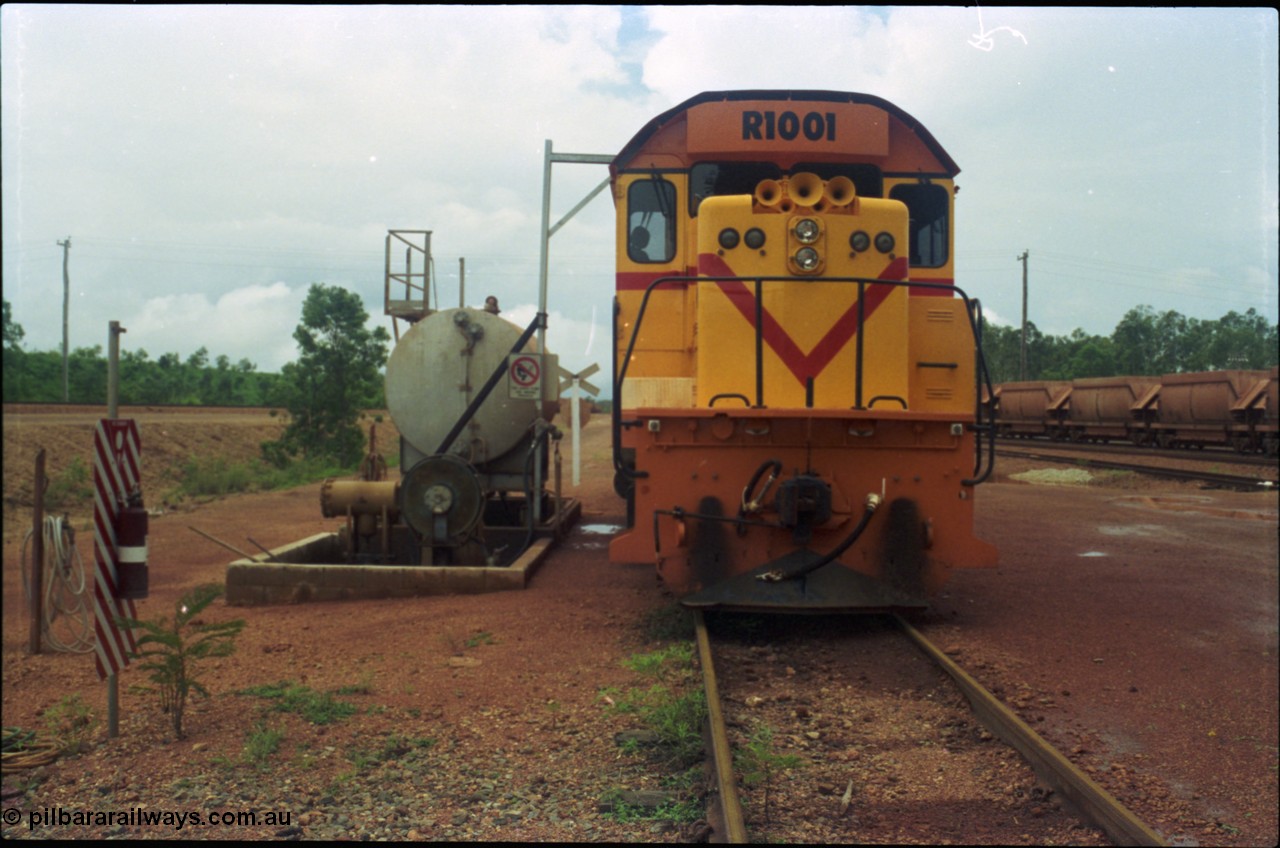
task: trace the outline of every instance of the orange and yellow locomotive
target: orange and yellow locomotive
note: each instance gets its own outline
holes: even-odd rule
[[[656,562],[660,578],[686,605],[745,609],[872,610],[920,607],[944,584],[951,569],[995,565],[995,549],[972,536],[975,486],[990,473],[992,429],[978,401],[983,380],[978,306],[953,285],[954,163],[927,131],[901,109],[869,95],[816,91],[704,92],[649,122],[611,163],[618,243],[613,417],[616,487],[628,503],[628,528],[610,544],[614,562]]]

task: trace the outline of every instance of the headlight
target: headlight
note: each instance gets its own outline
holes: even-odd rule
[[[752,249],[760,249],[764,244],[766,239],[765,234],[760,228],[752,228],[746,232],[744,239],[746,246]]]
[[[894,249],[895,243],[894,237],[890,234],[886,232],[880,232],[875,238],[875,246],[878,251],[882,253],[889,253]]]
[[[734,249],[739,243],[740,237],[738,231],[732,228],[725,228],[719,234],[718,240],[721,247],[725,249]]]
[[[816,220],[808,218],[804,218],[797,222],[793,229],[793,233],[798,242],[805,244],[812,244],[817,240],[820,234],[820,228]]]
[[[853,250],[857,252],[863,252],[869,249],[871,242],[869,235],[865,231],[859,230],[851,234],[850,239],[850,245]]]
[[[797,251],[794,257],[794,261],[797,267],[803,271],[812,271],[816,270],[819,264],[819,255],[817,250],[811,247],[804,247]]]

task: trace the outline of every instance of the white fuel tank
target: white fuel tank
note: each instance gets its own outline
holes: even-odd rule
[[[504,368],[503,376],[462,433],[444,450],[480,467],[526,441],[530,426],[539,416],[549,420],[558,408],[558,359],[549,353],[532,359],[538,372],[536,397],[514,397],[508,358],[523,329],[487,311],[460,307],[433,313],[415,324],[397,343],[387,363],[386,395],[389,411],[403,438],[422,456],[435,455],[444,439],[497,367]],[[531,394],[532,369],[519,368],[515,394]],[[537,354],[536,342],[531,340],[520,353]]]

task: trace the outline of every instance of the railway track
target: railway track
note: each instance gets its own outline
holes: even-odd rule
[[[1063,454],[1055,453],[1031,452],[1001,448],[998,452],[999,456],[1026,459],[1085,468],[1125,471],[1176,480],[1207,483],[1216,486],[1244,491],[1274,490],[1280,484],[1273,475],[1270,479],[1242,474],[1227,474],[1198,469],[1176,468],[1166,465],[1155,465],[1144,463],[1126,463],[1083,457],[1073,452]],[[1172,462],[1180,458],[1168,457]]]
[[[163,403],[144,403],[142,404],[120,404],[120,412],[147,412],[176,411],[207,412],[266,413],[273,407],[267,406],[248,406]],[[68,401],[10,401],[3,404],[4,413],[37,413],[41,412],[90,413],[101,414],[106,412],[107,403],[91,404]]]
[[[1041,796],[1046,799],[1056,793],[1081,819],[1102,832],[1115,845],[1164,845],[1160,837],[1049,743],[921,633],[902,618],[892,617],[893,626],[952,680],[969,705],[973,716],[987,729],[983,732],[999,739],[1018,752],[1048,790]],[[707,819],[713,830],[712,841],[740,843],[750,840],[737,778],[738,769],[730,742],[729,727],[733,724],[725,705],[707,626],[701,612],[695,612],[695,630],[708,707],[707,745],[714,787],[708,796]],[[852,778],[838,802],[839,817],[843,817],[853,797],[855,782]],[[1033,827],[1011,814],[1023,838],[1038,839]],[[829,841],[864,841],[865,834],[843,830]],[[869,772],[878,768],[874,762],[861,760],[863,770]],[[792,835],[773,832],[767,838],[798,838]],[[941,809],[949,807],[947,800],[929,805]],[[860,793],[856,807],[870,804]],[[989,812],[979,811],[978,818],[989,818]],[[896,805],[905,813],[911,804]],[[796,712],[809,713],[808,707],[798,707]],[[973,834],[959,833],[962,842]],[[815,738],[821,735],[815,731],[806,735]],[[768,817],[767,794],[764,813]],[[1033,818],[1044,814],[1032,811]]]
[[[997,449],[1001,453],[1010,448],[1019,448],[1061,451],[1079,454],[1120,456],[1193,463],[1213,463],[1230,465],[1276,467],[1277,457],[1254,453],[1243,453],[1227,447],[1209,446],[1195,449],[1175,448],[1142,447],[1120,440],[1113,443],[1077,442],[1039,438],[1012,438],[1003,436],[998,438]]]

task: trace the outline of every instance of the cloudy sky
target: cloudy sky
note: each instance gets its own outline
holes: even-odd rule
[[[125,348],[188,356],[199,347],[274,372],[297,355],[291,335],[310,284],[321,281],[360,293],[373,322],[383,325],[383,244],[388,228],[432,230],[440,304],[458,305],[458,257],[465,257],[467,304],[496,294],[507,316],[525,324],[536,305],[544,141],[560,152],[615,154],[649,118],[704,90],[804,88],[867,92],[893,101],[925,124],[959,165],[957,280],[1002,324],[1019,320],[1022,251],[1029,251],[1030,317],[1045,333],[1109,333],[1128,310],[1141,304],[1209,320],[1253,307],[1277,321],[1277,13],[1269,9],[1071,9],[872,7],[435,7],[71,6],[6,4],[0,12],[3,184],[3,288],[30,351],[62,345],[62,242],[69,238],[71,347],[106,345],[108,321],[122,322]],[[549,346],[571,370],[610,363],[608,318],[612,292],[612,207],[605,193],[552,238]],[[556,166],[551,219],[558,220],[608,174],[603,166],[574,164]]]

